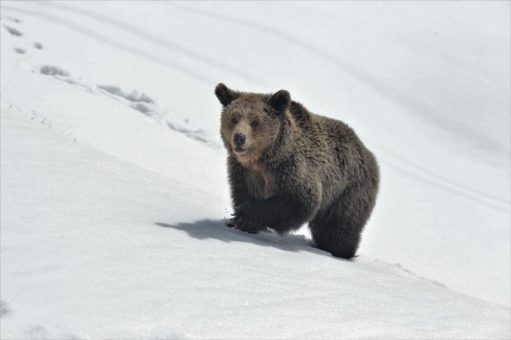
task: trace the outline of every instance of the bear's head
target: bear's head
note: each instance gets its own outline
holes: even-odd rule
[[[289,114],[288,110],[291,103],[289,91],[281,90],[271,95],[265,94],[245,93],[232,90],[221,83],[216,86],[215,93],[223,107],[221,119],[221,134],[224,144],[227,149],[242,165],[247,166],[254,164],[259,160],[262,154],[272,146],[279,135],[281,125]]]

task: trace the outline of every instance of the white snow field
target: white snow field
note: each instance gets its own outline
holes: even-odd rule
[[[156,1],[72,2],[0,1],[1,126],[0,339],[241,338],[510,338],[510,46],[510,3],[506,1],[306,2],[164,2]],[[231,212],[224,151],[219,136],[220,106],[212,92],[218,81],[241,90],[269,92],[284,88],[313,112],[341,119],[353,127],[380,161],[382,184],[374,214],[366,227],[358,258],[345,262],[313,247],[305,229],[281,238],[271,232],[252,236],[224,226]]]

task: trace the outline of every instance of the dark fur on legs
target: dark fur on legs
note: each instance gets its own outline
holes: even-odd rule
[[[330,207],[319,212],[309,224],[313,239],[317,246],[321,249],[329,252],[338,257],[349,259],[354,256],[358,248],[360,241],[361,232],[369,217],[375,203],[371,196],[360,194],[365,189],[359,188],[355,190],[348,188],[343,191],[339,198]]]

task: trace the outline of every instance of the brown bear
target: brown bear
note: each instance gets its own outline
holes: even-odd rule
[[[374,207],[379,185],[379,171],[375,157],[363,144],[352,129],[342,122],[311,113],[301,104],[291,100],[289,92],[281,90],[273,94],[261,94],[233,91],[221,83],[216,86],[215,93],[223,107],[221,118],[221,135],[228,154],[228,170],[234,214],[229,226],[245,231],[255,233],[269,228],[281,234],[300,228],[303,224],[308,223],[314,241],[318,248],[329,252],[335,256],[350,259],[356,254],[362,231]]]

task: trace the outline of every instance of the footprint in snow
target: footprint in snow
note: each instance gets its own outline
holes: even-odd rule
[[[116,86],[98,85],[98,89],[99,88],[107,92],[112,95],[126,99],[130,102],[130,107],[146,115],[151,116],[157,116],[156,112],[151,107],[155,103],[153,99],[144,93],[140,93],[135,90],[128,93],[122,90],[121,88]]]
[[[2,301],[0,301],[0,317],[3,317],[9,313],[10,313],[10,310],[6,302]]]
[[[45,126],[49,128],[53,128],[52,122],[43,115],[34,110],[33,109],[30,118],[32,120],[40,123],[40,124]]]
[[[148,106],[141,103],[138,103],[130,105],[132,108],[142,113],[147,115],[149,114],[151,110]]]
[[[27,51],[25,49],[21,48],[14,48],[14,51],[19,54],[23,54]]]
[[[2,26],[12,35],[15,36],[22,36],[23,34],[22,32],[13,27],[5,25]]]
[[[42,44],[38,42],[34,42],[33,45],[34,47],[41,50],[42,48],[43,50],[43,46]]]
[[[117,96],[124,98],[132,102],[143,102],[151,104],[154,104],[154,100],[150,97],[143,93],[140,93],[136,91],[131,91],[130,93],[124,92],[121,88],[116,86],[98,85],[98,89],[99,88],[106,91],[111,94]]]
[[[52,76],[56,76],[54,75],[61,76],[69,76],[69,73],[61,68],[56,66],[46,65],[42,67],[41,66],[40,73],[42,74]]]

